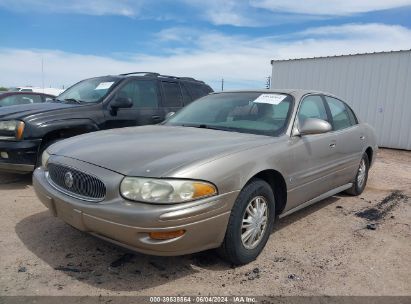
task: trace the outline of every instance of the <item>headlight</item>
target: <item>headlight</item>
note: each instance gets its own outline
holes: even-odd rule
[[[161,204],[178,203],[186,202],[190,201],[215,195],[217,194],[217,190],[215,186],[209,183],[201,181],[195,181],[175,179],[155,179],[147,178],[127,177],[123,179],[120,188],[121,194],[124,198],[135,201]]]
[[[50,155],[46,150],[42,153],[41,160],[41,164],[42,168],[46,168],[48,163],[49,157],[50,159]]]
[[[25,124],[21,121],[12,120],[10,121],[0,121],[0,135],[6,137],[12,137],[16,139],[22,139],[23,137],[24,128]]]

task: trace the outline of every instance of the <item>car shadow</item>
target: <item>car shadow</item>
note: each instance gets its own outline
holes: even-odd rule
[[[0,190],[23,189],[27,188],[28,186],[32,185],[32,173],[24,174],[2,173],[0,173]]]
[[[94,286],[100,288],[116,291],[129,291],[142,290],[161,285],[180,278],[200,272],[202,268],[215,271],[224,271],[234,267],[220,258],[214,249],[199,253],[174,257],[159,257],[136,253],[114,245],[83,232],[79,231],[60,220],[50,215],[49,211],[44,211],[25,218],[15,225],[16,233],[25,246],[38,257],[57,271],[61,271],[72,278]],[[277,221],[273,232],[286,228],[289,225],[305,217],[338,200],[338,197],[331,197]]]
[[[167,283],[171,280],[175,280],[198,272],[203,268],[207,268],[212,265],[224,270],[229,267],[213,250],[195,254],[173,257],[162,257],[152,256],[136,253],[101,240],[86,233],[79,231],[51,215],[47,210],[27,217],[20,221],[15,227],[16,233],[25,246],[29,250],[55,270],[60,271],[74,279],[104,289],[116,291],[129,291],[142,290]]]
[[[322,200],[312,205],[295,212],[285,217],[280,219],[277,217],[272,233],[276,233],[275,232],[285,228],[289,225],[294,223],[306,217],[311,214],[316,212],[323,208],[340,200],[341,199],[339,198],[344,196],[344,194],[339,194]]]

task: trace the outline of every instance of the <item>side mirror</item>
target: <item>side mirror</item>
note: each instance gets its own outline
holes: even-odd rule
[[[332,130],[332,126],[326,121],[321,119],[313,118],[307,118],[299,129],[299,134],[297,134],[301,136],[304,135],[315,134],[319,134],[326,133]]]
[[[165,117],[165,119],[167,119],[171,117],[176,113],[174,112],[168,112]]]
[[[120,108],[129,108],[133,106],[133,103],[131,99],[127,97],[116,97],[110,104],[111,108],[115,110],[119,109]]]

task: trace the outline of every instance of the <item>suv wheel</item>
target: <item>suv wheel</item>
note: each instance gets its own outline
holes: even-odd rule
[[[271,188],[265,181],[258,179],[254,179],[242,189],[235,203],[231,213],[224,241],[219,251],[223,258],[236,265],[246,264],[256,259],[263,249],[267,241],[272,230],[275,216],[275,199]]]

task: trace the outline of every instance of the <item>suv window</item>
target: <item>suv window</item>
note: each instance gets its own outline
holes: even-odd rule
[[[133,108],[154,108],[158,107],[158,97],[157,82],[152,80],[131,80],[126,84],[118,91],[117,96],[120,97],[130,98],[133,102]]]
[[[186,105],[192,102],[193,100],[190,95],[184,83],[180,83],[183,96],[183,101],[184,105]]]
[[[318,95],[310,95],[306,97],[305,97],[301,104],[299,111],[298,116],[299,125],[302,126],[302,125],[307,118],[316,118],[328,121],[328,118],[326,109],[322,98]]]
[[[351,119],[348,111],[347,108],[343,102],[335,98],[325,96],[327,102],[332,116],[334,130],[339,130],[347,128],[351,126],[352,124],[352,117]]]
[[[187,88],[190,94],[193,98],[195,100],[208,94],[210,91],[206,86],[199,84],[187,82],[187,84],[186,82]]]
[[[162,82],[164,93],[164,105],[167,107],[181,107],[182,105],[182,95],[179,83],[173,82]]]

